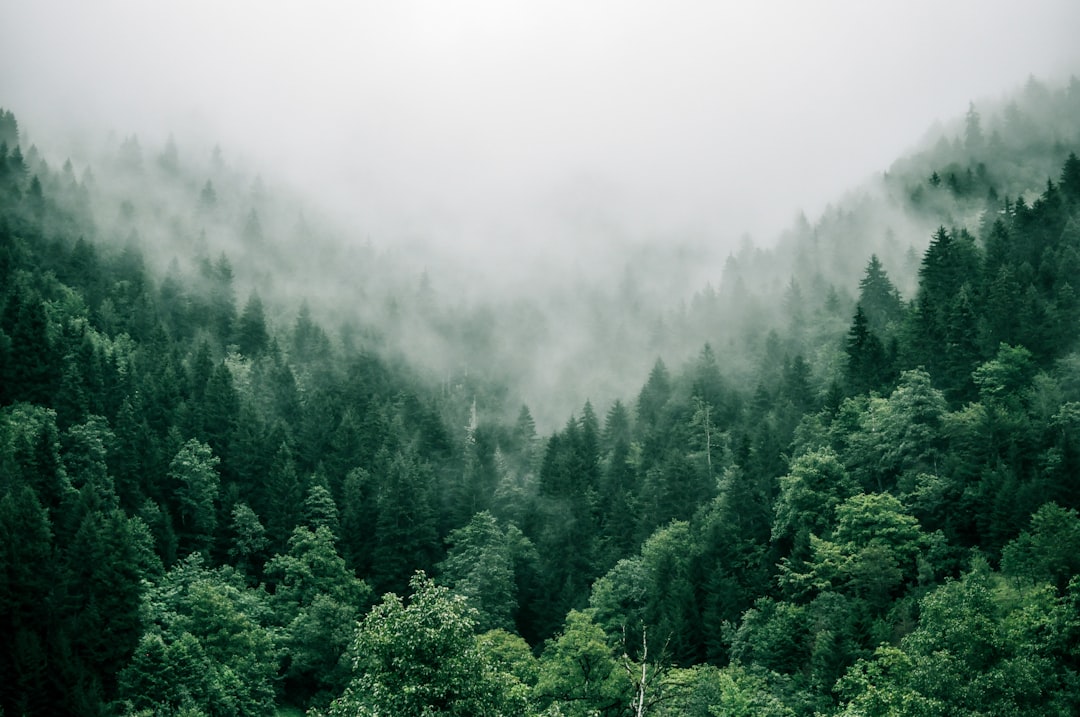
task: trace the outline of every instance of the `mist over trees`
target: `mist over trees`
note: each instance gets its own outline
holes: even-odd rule
[[[31,143],[13,112],[0,110],[0,691],[2,714],[346,714],[697,715],[1074,714],[1080,711],[1080,488],[1080,295],[1080,81],[1057,87],[1034,80],[999,107],[974,105],[930,141],[814,220],[801,217],[768,249],[748,241],[725,258],[692,241],[625,247],[615,274],[570,273],[513,294],[486,293],[480,271],[455,278],[433,246],[422,257],[356,240],[316,205],[233,162],[226,147],[189,147],[180,133],[158,146],[116,136],[70,157]]]

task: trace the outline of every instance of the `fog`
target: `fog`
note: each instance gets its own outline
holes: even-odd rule
[[[1,100],[28,123],[87,121],[148,138],[199,131],[253,157],[350,214],[365,235],[380,241],[421,234],[470,251],[559,243],[560,224],[590,219],[640,235],[689,232],[732,243],[745,232],[765,243],[801,209],[812,217],[841,192],[890,163],[936,119],[956,113],[969,101],[1019,85],[1031,73],[1043,78],[1070,71],[1080,62],[1080,6],[1068,0],[1013,4],[967,1],[714,3],[710,2],[508,2],[501,0],[406,2],[168,2],[45,0],[4,3],[0,40]]]
[[[428,269],[435,289],[456,300],[477,288],[454,283],[463,274],[490,292],[538,293],[556,282],[602,286],[609,306],[619,307],[621,286],[633,283],[639,304],[670,293],[673,303],[720,279],[726,257],[751,239],[757,246],[769,246],[802,212],[813,224],[830,203],[882,171],[921,140],[932,125],[963,113],[969,102],[996,101],[1032,76],[1057,82],[1080,70],[1080,5],[1073,0],[1038,0],[1020,5],[992,2],[709,2],[445,0],[385,2],[281,1],[0,0],[0,105],[14,111],[30,141],[77,131],[134,135],[156,152],[172,134],[183,151],[220,144],[227,155],[338,218],[339,241],[394,249],[411,257],[413,271]],[[522,363],[521,373],[543,371],[522,391],[536,401],[555,383],[571,383],[572,400],[548,407],[554,421],[586,396],[611,398],[641,383],[655,355],[622,356],[622,369],[596,364],[581,372],[599,327],[611,318],[597,314],[598,300],[578,292],[547,304],[546,358]],[[691,247],[674,261],[649,247]],[[570,326],[565,318],[588,298],[590,306]],[[306,294],[335,291],[325,286],[298,289]]]

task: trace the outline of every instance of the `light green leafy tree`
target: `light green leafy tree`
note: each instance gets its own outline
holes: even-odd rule
[[[422,572],[417,572],[410,582],[412,594],[407,604],[395,594],[386,594],[382,602],[371,610],[361,623],[352,644],[353,678],[342,696],[332,703],[327,713],[332,716],[456,717],[470,715],[498,715],[525,714],[527,709],[518,677],[499,668],[500,663],[480,648],[474,631],[475,614],[464,597],[436,584]]]
[[[783,674],[797,674],[808,666],[813,647],[812,619],[806,606],[783,601],[778,601],[770,597],[761,597],[756,600],[754,606],[745,612],[741,623],[733,636],[731,651],[732,660],[743,665],[755,665],[770,671]]]
[[[520,705],[532,702],[532,692],[539,677],[539,662],[526,641],[518,635],[499,629],[494,629],[477,635],[476,640],[477,648],[484,659],[490,662],[497,673],[507,674],[515,678],[508,683],[508,704]]]
[[[246,503],[241,502],[234,505],[232,512],[231,529],[233,540],[228,550],[229,557],[233,559],[235,566],[243,572],[255,575],[261,566],[263,558],[263,553],[269,544],[265,529],[258,516]]]
[[[326,525],[313,530],[297,525],[289,541],[289,551],[268,561],[265,569],[267,580],[275,587],[272,602],[278,623],[282,626],[281,642],[288,656],[287,666],[284,671],[285,687],[296,698],[312,703],[326,703],[346,686],[351,673],[347,652],[358,618],[371,601],[371,589],[356,577],[336,550],[334,536]]]
[[[663,687],[667,698],[659,703],[651,714],[657,717],[795,717],[796,712],[775,693],[767,678],[759,671],[752,671],[738,664],[732,664],[722,668],[702,663],[689,668],[672,670],[665,678]]]
[[[216,468],[220,460],[212,454],[211,446],[192,438],[182,446],[170,464],[169,477],[175,487],[175,494],[179,509],[179,532],[182,552],[188,553],[199,550],[207,550],[212,543],[216,522],[216,505],[220,488],[220,479]]]
[[[692,568],[696,547],[693,543],[689,523],[674,521],[655,532],[643,545],[639,556],[621,560],[604,576],[594,583],[590,604],[594,609],[593,618],[607,633],[610,641],[622,641],[624,651],[637,658],[642,630],[647,630],[655,655],[660,645],[664,645],[665,656],[680,664],[688,664],[693,661],[699,624]]]
[[[500,628],[513,631],[518,604],[517,586],[519,565],[535,563],[536,555],[533,545],[514,524],[502,528],[488,511],[475,514],[467,526],[451,531],[446,541],[450,547],[446,559],[438,564],[439,581],[465,597],[477,612],[477,624],[480,629]]]
[[[263,591],[247,589],[243,576],[230,569],[208,570],[198,552],[182,560],[147,590],[142,610],[145,629],[131,661],[119,674],[119,700],[116,711],[127,714],[161,714],[266,715],[274,710],[279,653],[268,625],[270,614]]]
[[[630,705],[632,684],[614,655],[600,626],[594,622],[592,610],[581,611],[573,610],[567,615],[563,632],[547,642],[540,659],[540,674],[536,689],[540,702],[556,704],[561,714],[577,717],[589,715],[620,715]]]
[[[640,554],[618,561],[606,574],[595,581],[592,588],[589,605],[593,612],[593,618],[603,629],[611,639],[639,631],[646,623],[645,603],[648,597],[648,575]]]
[[[859,660],[837,684],[844,717],[871,717],[899,715],[974,717],[978,715],[1074,715],[1080,710],[1080,695],[1075,668],[1080,627],[1078,604],[1080,581],[1073,580],[1066,595],[1061,596],[1048,584],[1020,585],[1006,581],[981,562],[960,580],[948,582],[922,599],[919,626],[896,646],[881,646],[870,659]]]
[[[836,591],[866,600],[876,608],[884,608],[903,584],[914,581],[919,573],[919,559],[929,543],[915,518],[908,514],[898,499],[887,493],[857,494],[836,507],[837,525],[828,539],[811,535],[811,557],[801,569],[785,558],[781,564],[781,583],[797,594]]]
[[[898,486],[904,491],[911,491],[918,473],[932,473],[937,470],[943,446],[942,423],[947,407],[944,395],[931,385],[930,377],[922,368],[901,373],[897,386],[887,398],[871,397],[858,417],[858,426],[845,437],[846,446],[842,457],[853,477],[865,490],[880,492]]]
[[[1070,579],[1080,574],[1080,518],[1076,510],[1063,508],[1053,503],[1047,503],[1032,516],[1030,528],[1024,531],[1003,549],[1001,568],[1004,574],[1014,577],[1023,577],[1036,582],[1046,582],[1064,591]]]
[[[811,535],[823,535],[830,527],[836,506],[856,492],[855,486],[836,453],[830,448],[821,448],[801,455],[792,461],[788,474],[780,478],[780,493],[775,506],[775,517],[772,528],[772,540],[790,545],[790,552],[797,557],[804,557],[809,551]]]

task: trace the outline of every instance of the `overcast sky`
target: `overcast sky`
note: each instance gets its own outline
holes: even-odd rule
[[[0,0],[0,103],[30,124],[52,120],[99,123],[152,141],[197,128],[350,209],[373,239],[428,233],[473,246],[558,233],[560,222],[610,222],[645,233],[697,231],[723,242],[748,232],[764,244],[802,208],[813,219],[824,204],[889,163],[917,141],[932,122],[962,113],[971,99],[994,98],[1022,84],[1030,74],[1050,80],[1080,72],[1080,4],[1074,0],[1030,0],[1022,3],[967,0],[732,2],[541,0],[384,0],[380,2],[313,0]]]

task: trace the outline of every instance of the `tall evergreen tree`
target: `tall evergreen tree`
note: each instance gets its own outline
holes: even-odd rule
[[[400,590],[408,579],[409,571],[417,567],[430,569],[440,551],[432,487],[432,475],[430,467],[420,462],[413,453],[400,452],[379,461],[385,472],[380,476],[376,495],[375,527],[371,577],[377,591]]]
[[[889,278],[877,256],[872,255],[859,286],[858,305],[866,315],[870,328],[880,337],[887,336],[890,328],[898,324],[903,317],[903,305],[899,292]]]
[[[66,692],[57,674],[49,669],[54,642],[49,635],[58,628],[52,614],[52,594],[57,580],[56,559],[52,542],[52,532],[48,515],[29,485],[8,488],[0,497],[0,633],[0,671],[5,677],[0,683],[0,708],[6,714],[34,714],[61,713],[69,707],[64,698]]]
[[[245,355],[252,358],[256,358],[262,355],[269,347],[269,339],[264,312],[263,305],[258,293],[252,291],[239,319],[237,331],[237,342],[239,350]]]
[[[1080,203],[1080,159],[1075,152],[1070,152],[1063,166],[1062,173],[1059,182],[1059,186],[1062,193],[1067,199],[1075,203]]]
[[[648,429],[654,428],[660,417],[661,412],[671,396],[672,387],[669,374],[666,366],[662,360],[658,358],[653,367],[646,383],[639,394],[637,402],[637,417],[642,426]]]
[[[61,369],[49,330],[49,324],[41,298],[16,288],[9,296],[3,312],[1,328],[10,340],[6,361],[6,373],[9,381],[2,390],[4,394],[2,398],[5,404],[21,400],[48,406],[61,379]]]
[[[845,348],[847,354],[846,375],[851,392],[857,394],[880,389],[889,372],[886,351],[881,341],[873,332],[861,305],[859,305],[848,333]]]
[[[919,270],[919,288],[913,320],[913,334],[909,341],[909,365],[924,365],[935,379],[951,390],[963,390],[961,375],[966,365],[968,372],[974,367],[969,365],[968,338],[960,334],[972,331],[968,315],[973,308],[970,302],[975,299],[970,288],[975,278],[979,276],[981,258],[972,238],[964,229],[952,234],[941,226],[932,238]],[[965,348],[959,352],[950,347],[959,342],[965,343]],[[966,298],[960,299],[961,289],[966,283],[969,287]]]
[[[196,551],[207,553],[212,545],[217,523],[217,505],[220,489],[220,478],[217,472],[218,457],[213,454],[210,446],[192,438],[181,448],[170,464],[169,476],[175,487],[175,497],[178,507],[178,528],[181,552],[185,554]]]
[[[284,550],[288,539],[301,517],[300,510],[304,492],[292,450],[284,440],[279,446],[271,464],[264,491],[257,494],[260,498],[258,512],[266,518],[271,548],[279,552]]]

